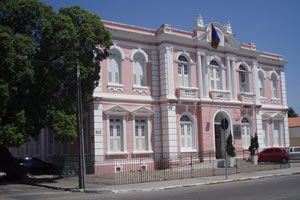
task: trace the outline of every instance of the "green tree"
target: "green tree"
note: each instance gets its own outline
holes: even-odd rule
[[[235,155],[235,148],[233,144],[232,134],[230,133],[226,141],[226,151],[229,156],[234,157]]]
[[[76,137],[76,87],[75,82],[76,62],[78,58],[81,72],[82,92],[82,98],[85,99],[89,97],[98,83],[100,68],[100,61],[106,58],[109,54],[109,48],[112,44],[110,32],[104,27],[100,17],[76,6],[67,8],[61,8],[58,13],[54,12],[51,6],[46,5],[36,0],[1,0],[0,5],[0,148],[11,146],[20,146],[31,137],[36,137],[42,128],[47,126],[56,133],[56,139],[60,141],[73,141]]]
[[[288,112],[288,116],[289,118],[292,117],[298,117],[298,115],[291,106],[290,108],[289,106]]]
[[[255,155],[255,153],[259,147],[258,138],[257,134],[255,132],[255,136],[253,136],[255,137],[251,136],[250,145],[248,149],[250,153],[250,155]]]

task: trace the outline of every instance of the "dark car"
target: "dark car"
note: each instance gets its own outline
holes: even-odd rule
[[[288,152],[286,152],[283,148],[277,147],[273,147],[265,149],[256,155],[258,155],[258,162],[280,162],[284,164],[286,164],[290,158]]]
[[[43,161],[37,158],[36,158],[27,157],[23,159],[19,159],[19,161],[20,165],[24,167],[25,172],[37,175],[38,174],[51,174],[55,173],[56,167],[54,164]]]

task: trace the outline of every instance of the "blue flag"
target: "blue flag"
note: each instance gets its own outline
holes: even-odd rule
[[[217,49],[219,45],[220,39],[216,30],[213,25],[212,23],[211,38],[211,46],[215,49]]]

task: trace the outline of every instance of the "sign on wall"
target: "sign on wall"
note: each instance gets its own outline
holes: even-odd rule
[[[233,125],[233,129],[234,139],[241,139],[241,125],[239,124],[235,124],[237,125]]]

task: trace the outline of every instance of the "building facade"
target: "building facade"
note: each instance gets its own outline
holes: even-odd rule
[[[289,140],[285,75],[285,66],[288,62],[283,60],[282,56],[257,50],[254,43],[244,44],[237,41],[234,37],[230,23],[224,25],[213,23],[220,38],[220,43],[217,49],[211,48],[211,23],[205,25],[201,15],[195,19],[195,24],[191,32],[175,29],[166,24],[155,30],[107,21],[102,22],[111,33],[114,45],[110,48],[110,56],[101,63],[101,71],[99,85],[95,90],[92,98],[84,103],[84,126],[86,153],[94,158],[94,173],[117,170],[115,166],[109,164],[109,159],[115,156],[123,156],[129,160],[132,155],[139,156],[157,153],[185,153],[214,151],[216,159],[225,157],[225,146],[223,141],[231,134],[237,151],[248,150],[251,136],[258,135],[260,150],[272,146],[289,147]],[[225,131],[221,127],[221,122],[224,118],[228,121],[228,127]],[[48,137],[45,133],[44,140]]]

